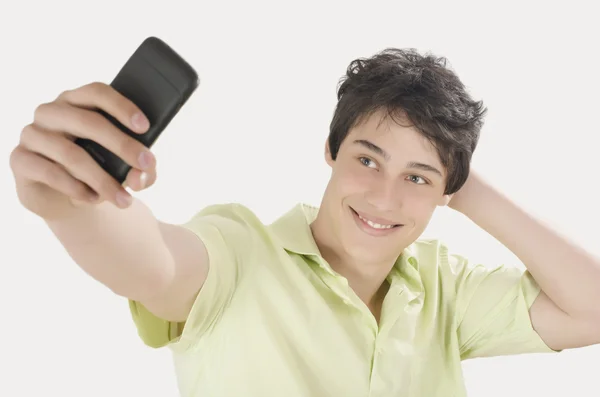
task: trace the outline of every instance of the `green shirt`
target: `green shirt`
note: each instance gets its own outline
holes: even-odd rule
[[[379,326],[369,310],[348,285],[346,279],[334,271],[320,255],[309,226],[319,209],[301,203],[271,225],[265,225],[247,208],[238,204],[208,206],[185,225],[202,239],[209,253],[210,267],[206,281],[199,294],[185,325],[166,322],[154,316],[138,303],[130,301],[130,308],[141,339],[151,347],[169,346],[172,350],[181,394],[185,397],[216,396],[297,397],[431,397],[466,396],[460,360],[469,358],[535,352],[551,352],[532,327],[528,311],[540,290],[529,273],[513,267],[490,268],[469,263],[465,258],[452,254],[438,240],[417,240],[401,254],[389,276],[390,288],[385,298]]]

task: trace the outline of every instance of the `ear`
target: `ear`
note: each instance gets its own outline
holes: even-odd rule
[[[326,162],[329,166],[333,167],[334,161],[331,155],[329,144],[329,140],[327,138],[326,140],[325,147],[325,151],[324,153]]]
[[[438,203],[438,206],[447,206],[450,202],[454,194],[449,194],[451,195],[443,195],[440,199]]]

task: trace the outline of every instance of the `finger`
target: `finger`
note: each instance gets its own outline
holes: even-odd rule
[[[56,101],[63,101],[75,106],[91,109],[98,109],[103,111],[110,115],[134,132],[143,133],[147,131],[149,127],[149,122],[147,118],[139,108],[130,100],[109,85],[103,83],[95,82],[75,89],[63,92]]]
[[[153,167],[155,160],[151,151],[140,142],[125,133],[115,126],[107,119],[99,113],[90,110],[74,107],[63,102],[53,102],[38,106],[35,116],[35,124],[46,130],[62,132],[81,138],[92,140],[116,155],[132,167],[146,170]]]
[[[43,184],[71,198],[86,202],[95,202],[99,197],[87,186],[73,177],[61,166],[39,155],[28,150],[19,145],[13,152],[11,156],[11,165],[18,177]]]
[[[135,191],[140,191],[148,188],[153,185],[156,180],[156,169],[148,171],[143,171],[136,169],[131,169],[126,178],[125,185]]]
[[[46,131],[34,125],[25,127],[21,135],[21,143],[31,151],[39,154],[63,166],[70,175],[87,185],[103,199],[111,202],[119,207],[126,208],[131,202],[131,196],[116,180],[100,167],[85,150],[70,140],[58,134]]]

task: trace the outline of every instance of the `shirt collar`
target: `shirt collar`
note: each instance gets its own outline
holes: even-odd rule
[[[290,252],[302,255],[316,257],[321,266],[330,272],[334,271],[323,261],[311,230],[310,225],[316,218],[319,208],[305,203],[299,203],[270,225],[271,230],[279,241],[283,248]],[[423,290],[423,286],[419,271],[419,262],[413,246],[411,245],[402,252],[397,261],[388,278],[392,282],[396,281],[400,278],[403,279],[403,284],[416,294],[420,294]]]
[[[304,203],[299,203],[269,226],[281,244],[285,249],[296,254],[312,256],[320,256],[320,252],[312,234],[310,224],[315,220],[319,210],[318,208]]]

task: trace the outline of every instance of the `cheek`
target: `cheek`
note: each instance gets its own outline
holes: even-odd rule
[[[363,192],[368,189],[373,182],[373,176],[369,174],[368,169],[360,170],[352,169],[352,167],[348,167],[337,173],[337,190],[345,192],[349,194],[354,193]]]
[[[427,192],[415,190],[407,194],[403,198],[403,207],[408,210],[412,217],[417,221],[420,219],[428,220],[433,212],[437,205],[437,199]]]

